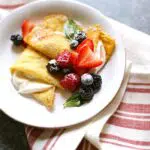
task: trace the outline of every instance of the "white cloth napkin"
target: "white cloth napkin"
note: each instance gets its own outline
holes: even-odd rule
[[[84,136],[89,141],[98,148],[105,149],[141,149],[150,149],[150,140],[149,136],[150,124],[149,119],[150,113],[148,110],[150,107],[150,102],[148,101],[150,94],[149,95],[150,75],[150,37],[142,32],[135,30],[127,26],[110,19],[109,20],[116,29],[122,36],[123,40],[126,50],[127,54],[127,58],[133,62],[133,66],[131,72],[131,78],[129,84],[122,102],[121,101],[128,81],[131,64],[129,61],[126,70],[126,75],[119,91],[114,100],[98,115],[88,122],[66,129],[49,130],[39,129],[31,127],[26,127],[27,138],[31,149],[35,150],[44,149],[60,150],[61,149],[71,150],[76,149],[78,145]],[[80,145],[77,149],[94,149],[85,139]],[[8,9],[10,7],[12,11],[12,4],[11,7],[5,3],[7,1],[1,0],[0,3]],[[8,12],[0,9],[0,18],[3,15],[7,16]],[[119,108],[111,118],[110,117],[114,112],[117,108],[120,103]],[[11,3],[14,5],[18,4],[16,0],[15,0]],[[27,1],[21,0],[19,2],[25,2]],[[135,112],[131,112],[131,110],[135,110]],[[121,119],[123,118],[124,122]]]

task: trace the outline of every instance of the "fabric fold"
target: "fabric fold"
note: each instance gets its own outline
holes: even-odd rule
[[[148,71],[146,70],[144,71],[142,67],[143,72],[140,71],[140,66],[139,68],[133,68],[131,72],[130,79],[128,83],[124,97],[117,110],[116,111],[107,122],[100,135],[100,139],[101,147],[102,149],[106,149],[111,146],[116,148],[117,150],[120,147],[124,149],[148,149],[146,150],[150,149],[150,140],[149,136],[150,132],[150,73],[149,71],[149,75],[147,75],[143,73]],[[142,72],[137,74],[138,73],[132,72],[136,70],[138,72]]]
[[[132,64],[130,61],[127,61],[125,75],[124,74],[124,79],[118,92],[115,97],[109,105],[93,119],[92,120],[90,124],[91,124],[88,129],[85,135],[86,139],[89,141],[98,148],[100,148],[99,137],[99,135],[103,129],[105,124],[107,121],[113,114],[116,110],[122,100],[123,96],[125,92],[126,88],[129,78],[131,68]]]

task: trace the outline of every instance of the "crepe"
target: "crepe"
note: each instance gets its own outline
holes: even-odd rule
[[[52,108],[54,103],[55,95],[55,87],[53,87],[45,91],[41,92],[33,93],[32,96],[38,101],[44,105],[48,108]]]
[[[100,26],[101,25],[95,25],[91,26],[88,28],[86,34],[87,32],[87,37],[93,40],[95,48],[96,48],[99,40],[101,40],[104,46],[106,53],[106,57],[107,61],[109,60],[113,53],[115,48],[115,40],[109,35],[105,32],[104,32]]]
[[[67,16],[60,14],[52,14],[50,15],[45,17],[44,20],[44,24],[43,22],[44,27],[52,30],[55,31],[63,32],[64,28],[64,25],[68,18],[67,17]]]
[[[53,15],[46,16],[44,19],[43,23],[40,25],[35,27],[25,38],[25,42],[36,50],[42,53],[48,57],[51,58],[56,58],[58,54],[65,50],[70,50],[70,45],[69,41],[65,36],[63,32],[64,24],[67,20],[68,19],[65,15],[59,14],[51,14]]]
[[[25,42],[39,52],[40,52],[50,58],[56,58],[58,54],[64,51],[65,50],[70,50],[70,45],[69,41],[63,34],[63,33],[54,32],[50,29],[46,29],[39,26],[37,26],[24,38]]]
[[[57,77],[52,75],[47,71],[46,66],[49,60],[48,58],[47,58],[43,55],[39,53],[38,53],[31,48],[29,47],[27,48],[26,48],[14,65],[10,68],[12,74],[17,71],[18,72],[22,73],[25,77],[31,80],[35,80],[43,82],[50,84],[51,84],[57,87],[62,88],[61,84],[60,86],[60,81]]]
[[[63,32],[64,24],[67,20],[67,17],[63,15],[57,14],[58,15],[53,14],[46,17],[45,18],[42,24],[38,25],[24,38],[25,42],[36,50],[42,53],[48,57],[51,58],[56,58],[58,54],[64,51],[65,50],[69,50],[70,52],[70,43],[68,39],[65,36]]]

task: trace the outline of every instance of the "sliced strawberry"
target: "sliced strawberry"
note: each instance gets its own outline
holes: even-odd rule
[[[78,64],[83,62],[87,60],[88,57],[92,55],[92,53],[91,49],[87,46],[86,46],[82,48],[79,54],[78,59]]]
[[[35,25],[29,21],[28,20],[24,20],[21,26],[23,39],[26,35],[27,36],[28,33],[31,32]]]
[[[78,61],[78,67],[81,68],[90,68],[88,69],[96,67],[102,64],[102,62],[97,55],[93,52],[92,51],[88,46],[86,46],[82,48],[79,54]]]
[[[81,76],[82,74],[87,73],[88,73],[89,69],[80,68],[76,66],[73,66],[74,72]]]
[[[88,46],[93,52],[94,50],[94,45],[92,40],[90,39],[86,39],[82,42],[80,43],[82,44],[79,44],[76,50],[76,52],[80,53],[81,49],[85,47],[86,46]]]
[[[78,57],[79,54],[77,52],[73,51],[71,52],[71,56],[70,60],[72,64],[73,65],[77,65],[77,61]]]

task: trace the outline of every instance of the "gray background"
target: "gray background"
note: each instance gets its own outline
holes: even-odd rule
[[[115,19],[132,27],[142,31],[146,33],[150,34],[150,0],[80,0],[80,2],[83,2],[92,6],[98,9],[103,13],[106,15]],[[24,131],[24,125],[15,121],[8,117],[2,112],[0,112],[0,150],[26,150],[29,148],[27,142],[26,137]]]

